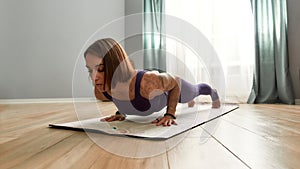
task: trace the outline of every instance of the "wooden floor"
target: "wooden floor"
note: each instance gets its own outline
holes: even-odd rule
[[[162,169],[169,168],[173,169],[220,168],[264,168],[300,168],[300,106],[280,105],[240,105],[240,108],[228,114],[183,134],[167,140],[153,141],[133,138],[110,136],[98,133],[90,135],[85,132],[48,128],[48,124],[52,122],[66,122],[78,120],[75,111],[81,113],[80,118],[88,118],[94,116],[93,112],[96,106],[99,110],[108,113],[113,113],[115,109],[110,103],[77,103],[75,109],[73,103],[31,104],[0,105],[0,126],[1,130],[0,137],[0,169],[13,168],[47,168],[62,169],[71,168],[114,169],[118,168],[131,169]]]

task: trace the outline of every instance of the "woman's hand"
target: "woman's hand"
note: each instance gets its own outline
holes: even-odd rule
[[[156,124],[156,126],[161,126],[159,125],[167,126],[171,126],[172,124],[177,125],[176,120],[169,116],[163,116],[165,117],[160,117],[151,122],[154,124]]]
[[[122,114],[118,114],[116,115],[112,115],[108,117],[101,119],[101,121],[111,122],[114,121],[121,121],[125,120],[125,116],[121,115]]]

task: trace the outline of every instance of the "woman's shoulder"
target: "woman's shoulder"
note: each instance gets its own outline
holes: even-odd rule
[[[144,76],[143,74],[143,79],[149,79],[152,80],[150,79],[154,80],[156,77],[160,76],[160,73],[157,71],[145,71]]]
[[[160,73],[157,71],[149,71],[145,72],[140,84],[141,87],[140,94],[144,97],[148,99],[151,99],[155,97],[156,96],[163,94],[163,92],[159,89],[162,89],[162,82],[161,73]]]
[[[149,71],[145,73],[141,83],[142,86],[152,86],[156,88],[164,87],[167,86],[179,77],[173,75],[169,73],[160,73],[157,71]]]
[[[144,76],[150,78],[160,77],[164,77],[170,75],[169,73],[156,71],[157,70],[152,70],[154,71],[145,71],[145,72]]]
[[[154,71],[148,71],[141,70],[137,71],[137,79],[140,79],[140,83],[141,85],[145,84],[150,83],[158,76],[158,73]]]
[[[163,84],[165,80],[168,75],[167,73],[160,73],[157,71],[148,71],[144,73],[141,83],[142,86],[150,86],[157,87],[161,85],[162,85],[162,82]]]

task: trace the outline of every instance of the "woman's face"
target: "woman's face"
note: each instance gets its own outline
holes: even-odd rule
[[[89,75],[92,81],[94,86],[101,92],[102,92],[106,91],[104,79],[104,68],[103,59],[98,57],[98,56],[88,53],[85,58],[86,64],[87,70],[88,68]]]

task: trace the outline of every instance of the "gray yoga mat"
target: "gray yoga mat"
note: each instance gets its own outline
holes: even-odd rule
[[[165,110],[160,111],[153,114],[149,116],[127,116],[126,120],[122,121],[106,122],[100,121],[103,117],[65,123],[58,124],[54,123],[50,123],[49,126],[55,128],[67,129],[74,130],[83,130],[89,132],[97,132],[104,133],[112,135],[125,136],[129,136],[141,138],[156,139],[167,139],[196,127],[210,121],[220,117],[238,108],[238,104],[222,104],[220,108],[216,109],[212,109],[210,104],[197,104],[193,108],[189,108],[186,104],[178,104],[176,114],[177,120],[176,118],[177,125],[173,125],[168,127],[158,126],[150,122],[164,114]]]

